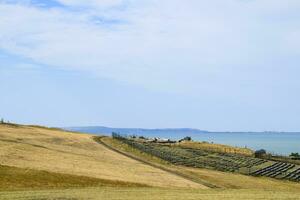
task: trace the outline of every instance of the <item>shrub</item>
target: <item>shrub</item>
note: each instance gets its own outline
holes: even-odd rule
[[[295,152],[297,153],[292,153],[291,152],[290,157],[300,158],[300,157],[299,153]]]

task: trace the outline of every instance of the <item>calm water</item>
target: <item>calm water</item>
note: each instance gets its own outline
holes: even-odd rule
[[[267,151],[272,153],[284,155],[288,155],[292,152],[300,152],[300,133],[214,133],[210,132],[208,133],[189,133],[188,135],[192,137],[193,140],[198,141],[204,141],[230,145],[240,147],[247,147],[254,150],[262,149],[266,149]],[[153,133],[149,132],[143,135],[150,137],[154,137],[169,138],[177,140],[187,135],[184,133],[162,133]]]
[[[194,135],[195,140],[206,141],[212,141],[216,143],[221,143],[235,146],[244,147],[248,147],[254,150],[261,149],[261,148],[265,149],[269,152],[279,154],[288,155],[292,152],[300,152],[300,133],[207,133],[195,136]]]

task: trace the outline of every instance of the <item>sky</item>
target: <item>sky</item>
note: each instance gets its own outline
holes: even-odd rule
[[[0,0],[0,117],[13,122],[28,124],[39,124],[49,126],[80,126],[101,125],[114,127],[171,128],[187,127],[215,131],[300,131],[300,2],[296,0],[162,0]]]

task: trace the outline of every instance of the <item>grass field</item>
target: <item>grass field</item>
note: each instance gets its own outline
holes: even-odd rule
[[[93,140],[91,135],[66,132],[55,130],[36,127],[0,125],[0,165],[12,166],[22,168],[41,170],[52,172],[97,178],[108,180],[115,180],[119,181],[146,184],[151,186],[170,187],[183,187],[206,188],[200,185],[149,166],[123,156],[107,149]]]
[[[0,191],[20,190],[35,189],[41,190],[42,189],[69,188],[80,187],[101,187],[105,186],[116,187],[145,187],[148,185],[127,182],[108,180],[89,177],[72,175],[44,171],[29,169],[6,166],[0,166],[0,178],[1,176],[0,185]]]
[[[104,188],[90,188],[76,189],[54,190],[31,191],[9,192],[0,192],[0,199],[11,200],[88,200],[117,200],[121,199],[126,200],[151,200],[155,199],[160,200],[263,200],[279,200],[283,199],[296,200],[300,199],[300,192],[282,191],[247,190],[205,190],[185,189],[141,188],[128,188],[106,187]]]
[[[300,199],[300,184],[286,181],[273,180],[268,178],[259,178],[205,169],[199,169],[172,165],[160,159],[138,151],[118,141],[108,137],[103,139],[107,145],[127,154],[123,155],[96,142],[91,135],[68,132],[57,129],[51,129],[38,126],[2,125],[0,131],[0,199],[13,200],[17,199],[32,200],[56,200],[111,199],[187,199],[229,199],[233,200],[244,199]],[[210,189],[205,183],[215,185],[219,189]],[[125,155],[131,155],[148,162],[142,162]]]

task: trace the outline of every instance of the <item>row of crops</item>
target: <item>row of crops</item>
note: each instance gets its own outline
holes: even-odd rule
[[[300,181],[300,170],[296,165],[287,163],[279,162],[275,162],[274,164],[263,167],[265,163],[269,162],[268,160],[235,154],[219,153],[213,152],[209,152],[206,150],[197,149],[164,144],[159,144],[151,142],[147,142],[134,139],[114,133],[113,138],[117,139],[141,151],[157,157],[176,165],[189,166],[187,167],[206,168],[213,169],[221,171],[230,172],[239,172],[243,168],[249,170],[249,175],[256,176],[264,176],[274,178],[287,179],[293,181]]]
[[[252,173],[251,175],[256,176],[264,176],[274,178],[285,179],[293,181],[300,181],[300,169],[295,164],[279,162],[276,162],[270,166],[260,169]]]
[[[255,166],[260,165],[266,161],[262,159],[242,156],[233,154],[225,154],[208,152],[200,149],[188,148],[158,144],[154,143],[148,143],[142,142],[124,137],[114,133],[113,137],[117,139],[122,141],[127,144],[142,151],[150,154],[177,165],[182,165],[191,167],[206,168],[216,169],[216,170],[233,172],[237,171],[241,168],[245,167],[247,168]]]
[[[291,172],[284,176],[284,179],[287,179],[292,181],[296,181],[300,182],[300,168],[297,169]]]

